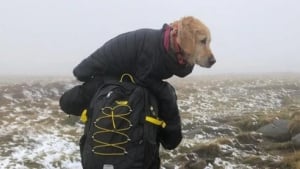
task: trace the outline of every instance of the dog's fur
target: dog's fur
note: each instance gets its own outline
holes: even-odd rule
[[[211,37],[209,29],[199,20],[191,16],[188,16],[174,22],[170,24],[172,28],[173,28],[171,33],[172,35],[176,34],[176,36],[170,36],[172,37],[176,37],[176,41],[184,52],[184,56],[186,61],[190,64],[196,64],[208,68],[212,66],[216,61],[212,52],[210,48]],[[174,44],[171,43],[171,46],[174,50]]]

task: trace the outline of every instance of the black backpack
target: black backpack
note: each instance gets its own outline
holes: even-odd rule
[[[165,127],[165,123],[159,119],[158,108],[158,104],[155,97],[145,88],[135,84],[132,76],[128,74],[124,74],[119,81],[115,81],[105,82],[98,90],[92,100],[87,112],[87,121],[85,125],[85,130],[80,142],[80,147],[83,169],[159,169],[160,165],[159,152],[159,144],[157,136],[160,127]],[[125,76],[129,77],[132,81],[123,81]]]

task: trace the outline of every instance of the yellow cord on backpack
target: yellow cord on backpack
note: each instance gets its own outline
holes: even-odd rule
[[[120,79],[120,82],[123,82],[124,77],[127,76],[128,76],[132,83],[135,83],[134,79],[132,75],[128,73],[124,73],[124,75],[123,73]]]
[[[92,135],[92,137],[94,144],[92,147],[92,150],[94,154],[104,156],[118,156],[127,154],[127,152],[125,148],[125,144],[129,142],[130,140],[128,133],[128,131],[132,126],[132,122],[128,119],[128,115],[133,111],[129,105],[127,100],[119,100],[121,101],[116,101],[117,105],[113,107],[103,107],[101,110],[102,116],[98,117],[93,123],[93,124],[96,129]],[[101,140],[105,137],[101,136],[106,134],[111,133],[123,138],[124,139],[118,142],[108,142],[104,140]],[[107,120],[110,119],[112,124],[112,128],[105,128],[100,125],[103,120]],[[122,120],[122,123],[125,124],[127,123],[127,126],[121,128],[116,124],[116,120]],[[106,152],[101,152],[107,148],[109,149],[113,149],[116,151]]]
[[[84,109],[82,112],[81,117],[80,115],[80,120],[82,123],[86,123],[87,121],[87,109]]]

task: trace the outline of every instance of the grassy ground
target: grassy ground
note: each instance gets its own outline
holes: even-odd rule
[[[270,153],[268,154],[278,155],[284,158],[277,162],[263,160],[257,156],[253,156],[245,159],[243,162],[252,165],[256,165],[261,167],[264,166],[271,168],[274,167],[274,168],[295,169],[300,169],[300,151],[299,147],[294,147],[290,141],[284,142],[275,142],[262,137],[260,142],[257,136],[251,135],[251,131],[254,131],[260,127],[270,122],[275,119],[283,119],[290,120],[289,130],[292,136],[300,132],[300,106],[292,105],[285,108],[278,112],[274,113],[270,113],[266,115],[257,114],[253,115],[249,115],[249,117],[235,117],[235,119],[229,122],[233,125],[239,127],[243,133],[235,137],[242,143],[249,143],[256,144],[261,150]]]

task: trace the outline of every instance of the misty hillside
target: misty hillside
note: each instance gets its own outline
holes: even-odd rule
[[[175,78],[170,80],[177,90],[179,108],[181,112],[184,138],[181,144],[176,150],[170,151],[161,150],[162,166],[167,169],[180,168],[232,169],[281,168],[294,168],[293,163],[285,161],[285,156],[290,153],[297,152],[295,148],[286,147],[284,152],[265,149],[262,145],[266,140],[256,130],[257,128],[273,119],[283,117],[292,119],[291,115],[300,112],[300,74],[274,74],[270,75],[226,75],[192,76],[184,80]],[[62,93],[78,83],[71,77],[49,77],[45,78],[35,77],[19,77],[15,78],[1,77],[0,82],[0,113],[1,117],[0,124],[0,168],[11,169],[26,169],[41,168],[54,169],[58,168],[73,169],[81,168],[78,143],[84,127],[79,121],[78,117],[68,116],[59,109],[58,101]],[[239,124],[245,119],[251,126],[246,129]],[[244,134],[248,136],[245,142],[239,140]]]

